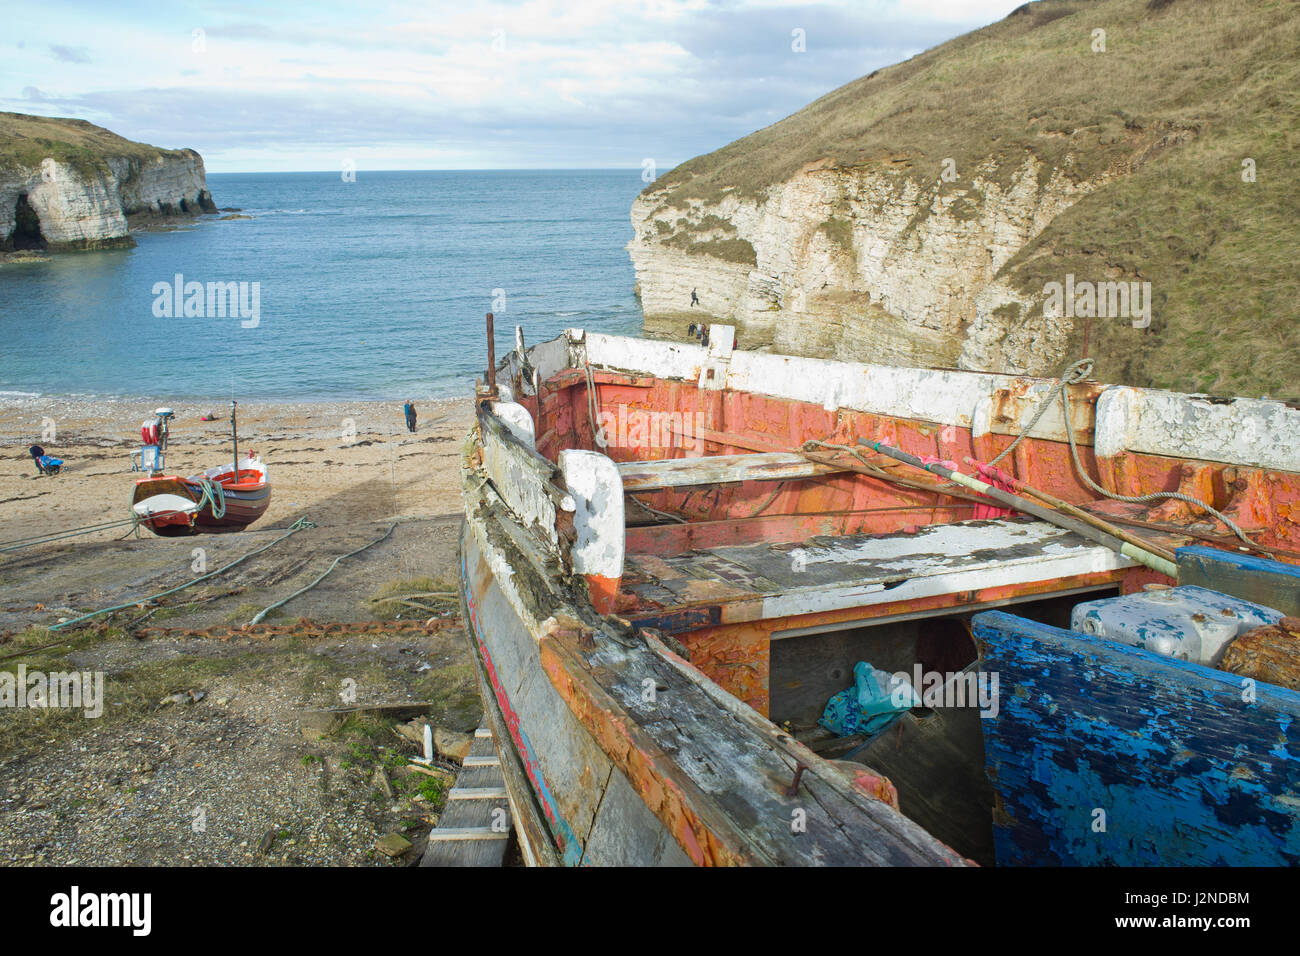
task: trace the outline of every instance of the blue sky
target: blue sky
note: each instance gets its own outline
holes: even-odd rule
[[[48,2],[9,5],[0,46],[0,110],[84,118],[126,136],[165,147],[193,147],[203,154],[209,171],[336,170],[349,160],[359,169],[637,167],[650,158],[660,171],[774,122],[839,85],[1008,14],[1021,0],[853,0],[807,3],[754,0],[547,0],[368,3]]]

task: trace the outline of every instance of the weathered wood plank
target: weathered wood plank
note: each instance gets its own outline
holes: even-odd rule
[[[1123,645],[1039,624],[1001,612],[985,612],[974,617],[974,634],[984,648],[983,670],[999,678],[1000,713],[984,722],[988,772],[1000,800],[995,821],[996,852],[999,865],[1295,865],[1300,862],[1300,693]]]
[[[1300,567],[1257,557],[1205,546],[1192,546],[1178,549],[1176,553],[1180,584],[1198,585],[1278,610],[1289,616],[1300,616]]]
[[[959,856],[889,806],[856,791],[821,759],[786,735],[782,746],[776,746],[777,728],[668,652],[656,653],[647,643],[598,638],[593,649],[585,651],[561,635],[542,642],[542,664],[570,706],[686,849],[698,855],[697,863],[807,865],[951,865],[963,862]],[[801,775],[802,787],[793,794],[787,792],[800,763],[821,771]]]
[[[622,462],[618,467],[625,491],[636,492],[678,487],[751,480],[790,480],[835,473],[844,470],[834,466],[812,462],[802,455],[782,451],[748,454]]]
[[[466,770],[458,776],[436,827],[430,834],[420,866],[499,866],[503,864],[512,828],[510,806],[491,731],[483,726],[476,731],[470,756],[465,761]],[[476,758],[480,761],[487,760],[490,754],[491,763],[470,763]]]

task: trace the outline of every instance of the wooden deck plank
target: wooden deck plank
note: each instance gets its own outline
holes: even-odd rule
[[[1018,518],[958,522],[927,527],[914,534],[873,535],[863,534],[811,539],[805,542],[714,547],[671,556],[628,556],[627,590],[656,605],[655,610],[700,605],[754,605],[741,619],[769,618],[1040,581],[1122,570],[1134,562],[1068,531],[1043,522]]]

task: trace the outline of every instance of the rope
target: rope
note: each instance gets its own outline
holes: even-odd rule
[[[966,491],[957,490],[955,483],[932,484],[910,480],[894,474],[868,461],[858,449],[851,446],[822,441],[815,439],[809,439],[800,447],[806,452],[814,448],[821,448],[848,454],[864,467],[870,476],[905,487],[937,494],[946,497],[962,499],[985,505],[996,504],[992,499]],[[932,507],[940,507],[937,503]],[[820,461],[814,458],[809,460]]]
[[[1071,364],[1064,372],[1034,413],[1028,425],[1023,428],[1010,445],[986,464],[993,467],[1016,448],[1019,443],[1031,432],[1048,409],[1058,394],[1062,394],[1065,411],[1066,432],[1072,436],[1072,430],[1069,426],[1069,414],[1068,399],[1065,395],[1065,389],[1070,385],[1085,381],[1091,373],[1095,363],[1093,359],[1085,358]]]
[[[216,576],[252,557],[272,547],[276,544],[305,528],[315,528],[315,524],[304,518],[300,518],[292,524],[285,534],[265,545],[246,554],[221,568],[180,585],[147,597],[91,612],[70,620],[53,625],[48,630],[59,630],[102,615],[151,602],[168,595],[188,588],[200,582]]]
[[[786,481],[779,481],[771,494],[747,517],[757,517],[771,505],[779,494],[784,490],[787,483]]]
[[[222,519],[226,511],[226,505],[224,487],[221,483],[205,478],[199,478],[198,482],[201,489],[201,494],[198,504],[198,510],[202,511],[205,502],[211,507],[211,514],[214,519]]]
[[[368,549],[388,538],[399,523],[398,521],[394,521],[383,535],[367,544],[349,553],[336,558],[327,570],[309,584],[279,601],[262,610],[249,622],[249,626],[257,625],[271,611],[281,607],[300,595],[313,588],[329,575],[340,562],[345,559]]]
[[[134,524],[134,518],[125,519],[48,534],[16,539],[6,542],[0,548],[0,554],[64,538],[88,534]]]
[[[1259,550],[1261,546],[1252,541],[1239,526],[1221,512],[1199,499],[1181,492],[1158,492],[1136,496],[1123,495],[1109,491],[1093,480],[1084,467],[1080,457],[1071,422],[1071,415],[1067,386],[1085,381],[1093,371],[1094,359],[1086,358],[1071,363],[1036,411],[1029,423],[1017,436],[1009,446],[987,464],[993,466],[1014,449],[1019,442],[1031,432],[1056,397],[1060,396],[1066,433],[1075,469],[1087,487],[1106,498],[1121,502],[1139,504],[1163,499],[1181,501],[1197,507],[1218,519],[1249,547]]]
[[[663,518],[669,519],[678,523],[687,523],[687,519],[679,515],[660,510],[646,503],[640,499],[634,494],[628,494],[638,505],[651,513]]]

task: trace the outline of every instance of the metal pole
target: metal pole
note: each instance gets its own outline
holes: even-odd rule
[[[486,328],[488,359],[488,366],[485,379],[485,384],[490,397],[495,398],[497,394],[494,330],[494,316],[490,311],[486,316]]]
[[[1082,522],[981,481],[936,463],[926,463],[912,455],[877,441],[858,439],[859,444],[923,470],[933,473],[990,497],[1011,508],[1069,530],[1176,580],[1178,576],[1177,566],[1172,562]]]
[[[233,398],[231,401],[232,411],[231,416],[232,434],[234,449],[234,474],[233,483],[237,484],[239,482],[238,467],[238,443],[236,417],[236,409],[237,403]]]
[[[1077,518],[1121,540],[1150,551],[1160,557],[1171,562],[1175,561],[1174,553],[1158,546],[1111,524],[1098,517],[1048,493],[1030,486],[1021,480],[999,469],[993,468],[1000,480],[1033,498],[1035,498],[1060,511]],[[964,457],[965,463],[977,468],[989,468],[985,464],[969,457]]]

